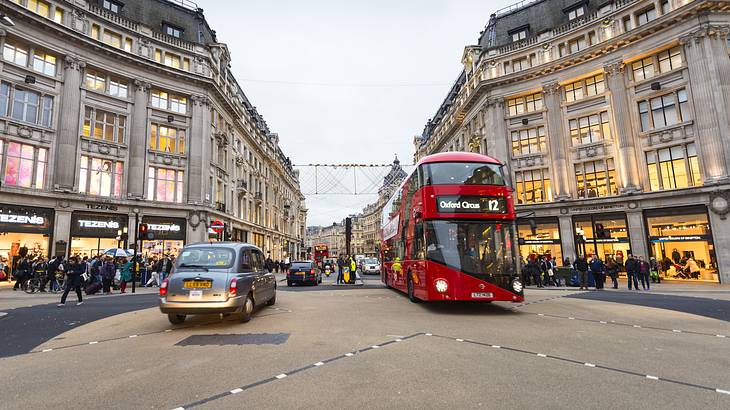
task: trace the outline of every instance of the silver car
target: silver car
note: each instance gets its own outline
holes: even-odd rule
[[[364,274],[380,274],[380,270],[381,270],[379,262],[376,258],[367,258],[362,260],[361,269]]]
[[[198,314],[238,314],[242,323],[250,320],[255,307],[265,304],[270,306],[276,303],[276,283],[275,276],[264,268],[264,256],[260,249],[252,245],[240,243],[200,243],[184,247],[177,259],[173,272],[161,283],[159,306],[162,313],[167,314],[170,322],[176,324],[183,323],[187,315]]]

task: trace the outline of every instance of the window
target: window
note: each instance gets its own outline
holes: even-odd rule
[[[165,23],[163,23],[163,32],[168,35],[173,37],[180,38],[184,30],[178,27]]]
[[[662,15],[663,15],[667,14],[670,10],[670,5],[668,0],[664,0],[661,4],[661,9]]]
[[[28,188],[43,189],[47,164],[47,156],[48,150],[44,148],[40,148],[15,142],[7,142],[0,140],[0,155],[5,153],[5,161],[3,169],[3,184],[11,186],[15,186]]]
[[[124,41],[124,45],[123,49],[128,52],[132,52],[132,48],[133,44],[132,39],[128,38],[127,37]]]
[[[674,125],[686,121],[690,119],[687,94],[685,89],[680,89],[669,94],[653,98],[647,101],[640,101],[638,104],[640,118],[643,131]]]
[[[6,41],[4,45],[3,52],[3,60],[14,63],[23,66],[27,66],[28,62],[28,49],[18,45],[15,45]]]
[[[564,86],[566,102],[572,102],[580,100],[587,96],[592,96],[599,95],[605,92],[605,80],[603,74],[599,74],[582,80],[567,84]]]
[[[36,71],[51,76],[55,76],[56,72],[56,57],[41,51],[34,51],[33,68]]]
[[[183,96],[166,92],[159,90],[152,90],[151,95],[151,103],[153,107],[171,111],[182,114],[187,114],[187,98]]]
[[[600,94],[602,94],[605,90],[604,74],[600,74],[595,76],[587,78],[585,81],[586,87],[586,96],[594,96]]]
[[[522,40],[526,38],[527,36],[527,30],[525,29],[521,30],[520,30],[511,34],[512,40],[514,42]]]
[[[147,199],[150,200],[164,202],[173,202],[182,203],[183,191],[184,171],[162,168],[149,167],[148,172],[148,184]]]
[[[639,81],[653,77],[655,73],[654,70],[653,59],[649,57],[650,58],[645,58],[632,63],[632,69],[633,73],[634,81]]]
[[[102,2],[102,6],[103,8],[115,13],[119,13],[122,7],[122,4],[109,0],[103,0]]]
[[[568,44],[569,52],[571,53],[575,53],[586,48],[586,44],[585,37],[580,37],[569,41]]]
[[[102,41],[106,44],[110,45],[117,48],[121,48],[122,46],[122,38],[120,34],[115,33],[108,30],[104,30],[103,35]]]
[[[4,116],[7,115],[9,103],[10,85],[3,81],[0,85],[0,116]]]
[[[162,63],[162,54],[161,50],[157,49],[155,51],[155,61]]]
[[[616,177],[613,159],[604,160],[581,163],[575,165],[576,184],[578,189],[578,198],[588,198],[603,197],[617,194],[616,185]]]
[[[637,25],[640,26],[645,24],[657,18],[657,13],[655,7],[651,7],[641,12],[637,13],[636,17],[637,19]]]
[[[631,31],[633,29],[633,25],[632,20],[630,16],[628,16],[623,18],[623,27],[625,32]]]
[[[123,178],[123,162],[85,156],[81,156],[81,160],[79,178],[79,192],[91,195],[95,195],[107,197],[121,197],[121,186]]]
[[[649,181],[651,190],[655,191],[671,189],[686,188],[690,186],[701,186],[703,183],[699,169],[699,165],[696,151],[696,147],[694,143],[690,143],[685,146],[683,145],[646,152]]]
[[[110,95],[122,98],[127,98],[128,94],[128,85],[126,81],[111,77],[109,81],[109,88],[108,92]]]
[[[513,60],[512,65],[513,72],[517,72],[522,71],[529,68],[529,64],[528,63],[527,58],[523,58],[519,59]]]
[[[611,138],[609,117],[607,110],[599,113],[587,116],[569,120],[569,124],[571,139],[574,145],[587,144],[603,140],[607,140]]]
[[[542,169],[526,171],[519,171],[515,173],[516,189],[516,199],[518,204],[530,203],[551,202],[552,198],[550,175],[548,168]]]
[[[47,127],[51,126],[53,110],[53,97],[47,96],[42,96],[42,101],[41,124],[42,125]]]
[[[513,156],[528,154],[532,154],[546,152],[546,142],[545,127],[540,126],[536,128],[514,131],[511,132],[513,152]]]
[[[537,111],[543,108],[542,92],[529,95],[515,98],[508,100],[508,109],[510,115],[517,115],[525,113]]]
[[[106,79],[105,75],[95,71],[91,70],[87,70],[85,80],[86,88],[92,90],[103,92],[106,90]]]
[[[581,6],[568,11],[568,17],[571,21],[584,15],[585,14],[585,10],[584,6]]]
[[[54,15],[54,21],[59,24],[63,24],[64,10],[58,7],[56,7]]]
[[[164,65],[174,68],[179,69],[181,66],[181,61],[180,56],[170,53],[166,52],[164,56]]]
[[[17,120],[26,122],[37,123],[40,101],[40,94],[32,91],[16,88],[14,94],[12,111],[11,113],[11,117]]]
[[[682,66],[683,62],[681,52],[679,47],[675,47],[660,53],[657,56],[659,68],[662,73],[671,71],[678,68]]]
[[[113,113],[87,106],[85,108],[84,121],[82,135],[86,137],[117,143],[124,143],[125,138],[126,116]]]
[[[91,37],[98,40],[100,39],[100,26],[96,24],[92,24],[91,29]]]
[[[185,130],[164,126],[156,124],[152,124],[151,129],[151,134],[149,144],[149,148],[153,150],[177,154],[185,154],[185,139],[186,135]]]
[[[47,18],[49,18],[50,14],[50,8],[48,3],[44,1],[40,0],[27,0],[27,8],[35,13]]]
[[[577,82],[572,83],[565,85],[565,94],[567,102],[571,102],[579,100],[584,97],[583,84],[582,80]]]

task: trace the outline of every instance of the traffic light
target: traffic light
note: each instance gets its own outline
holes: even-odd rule
[[[139,232],[140,234],[144,234],[148,232],[148,225],[143,223],[139,225]]]
[[[154,234],[153,232],[149,230],[149,226],[148,225],[143,223],[139,225],[138,231],[139,235],[139,238],[149,240],[153,240],[154,238]]]

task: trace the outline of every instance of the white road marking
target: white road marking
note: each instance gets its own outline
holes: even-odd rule
[[[454,339],[459,342],[463,342],[464,340],[465,339],[456,338],[458,339]]]
[[[641,328],[641,326],[639,325],[633,325],[634,328]]]
[[[347,357],[351,357],[355,354],[351,353],[346,353],[345,356]]]
[[[377,345],[372,345],[374,346],[370,346],[374,349],[377,349],[381,347]]]
[[[603,324],[607,324],[607,322],[605,321],[600,321],[599,323]]]
[[[576,318],[572,317],[568,317],[569,320],[573,320]]]
[[[590,367],[596,367],[596,365],[591,363],[584,363],[585,366]]]
[[[720,338],[725,338],[726,336],[725,335],[717,334],[716,336]]]
[[[324,365],[324,363],[322,362],[318,362],[313,365],[318,367]]]
[[[544,314],[540,313],[539,312],[538,316],[546,316]]]
[[[395,342],[402,342],[402,339],[398,338],[399,339],[395,339]]]
[[[659,380],[659,377],[650,375],[646,375],[646,378],[653,380]]]
[[[88,343],[90,344],[88,345],[92,345],[100,343],[97,341],[92,341]]]
[[[172,410],[186,410],[182,407],[178,407],[174,409]]]
[[[726,390],[718,389],[716,389],[717,394],[718,393],[730,395],[730,391]]]
[[[135,335],[130,335],[129,338],[135,338],[139,335],[133,334]]]
[[[547,356],[546,354],[538,353],[537,352],[537,356],[540,357],[546,358]]]
[[[277,379],[282,379],[286,377],[287,377],[287,375],[282,373],[282,374],[277,375],[276,378]]]
[[[172,329],[165,329],[164,332],[172,332]]]
[[[42,352],[50,352],[54,349],[43,349]]]
[[[681,330],[673,329],[672,331],[676,333],[681,333],[682,331]]]
[[[426,333],[425,336],[432,336],[432,334],[430,333]]]
[[[493,348],[497,348],[498,349],[502,347],[498,345],[497,345],[492,345]]]
[[[237,388],[230,391],[231,394],[235,394],[239,393],[243,391],[243,389],[239,388]]]

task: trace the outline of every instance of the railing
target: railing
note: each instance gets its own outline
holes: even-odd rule
[[[521,0],[521,1],[505,7],[496,11],[494,14],[496,17],[500,17],[525,7],[525,6],[540,0]]]
[[[156,40],[164,42],[177,47],[182,48],[189,51],[194,51],[195,45],[189,42],[157,31],[152,31],[152,37]]]
[[[134,31],[138,31],[138,24],[119,15],[111,12],[103,8],[93,4],[89,4],[89,11],[103,18],[127,28]]]
[[[238,180],[240,181],[237,181],[236,188],[240,191],[247,191],[248,187],[247,185],[247,181],[242,180]]]
[[[200,8],[198,5],[192,1],[188,0],[166,0],[169,2],[191,10],[196,11]]]
[[[556,36],[595,21],[598,17],[598,12],[593,12],[593,13],[583,16],[568,23],[561,26],[555,28],[552,32],[554,37]]]

